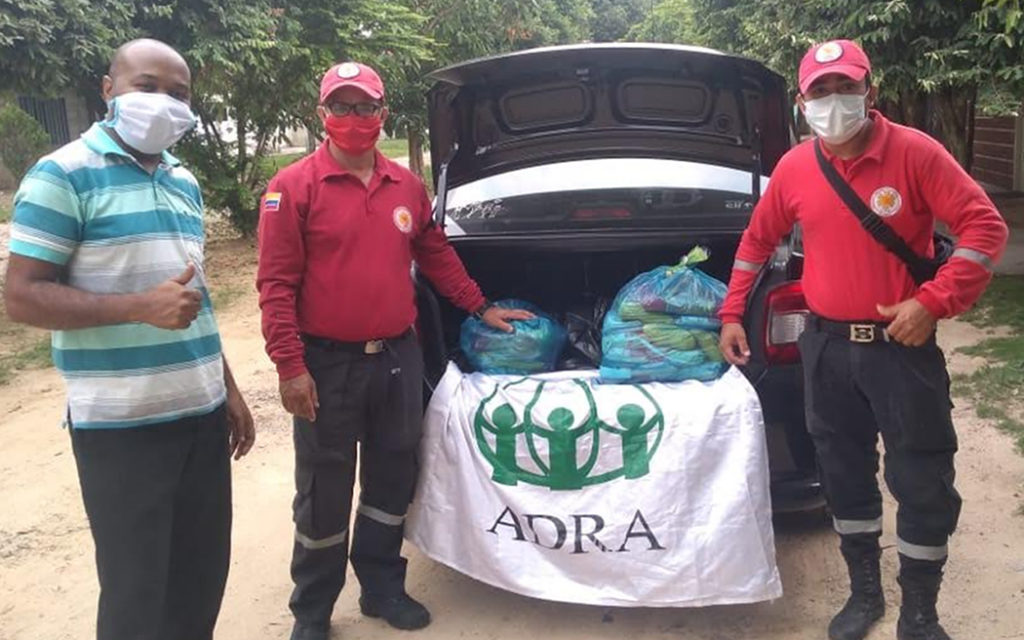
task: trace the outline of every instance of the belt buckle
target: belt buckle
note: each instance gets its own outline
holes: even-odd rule
[[[849,340],[855,343],[871,343],[875,341],[876,337],[876,326],[871,324],[851,324]]]
[[[384,340],[372,340],[366,342],[364,348],[364,354],[369,355],[375,355],[381,353],[384,349]]]

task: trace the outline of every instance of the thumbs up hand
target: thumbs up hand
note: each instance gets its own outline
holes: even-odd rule
[[[196,273],[195,265],[189,262],[184,271],[180,274],[147,291],[142,295],[140,315],[140,321],[159,328],[177,330],[188,328],[197,316],[201,307],[202,295],[200,291],[187,288],[188,283],[193,279]]]

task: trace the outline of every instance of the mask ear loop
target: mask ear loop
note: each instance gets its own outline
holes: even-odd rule
[[[106,122],[109,127],[113,127],[117,124],[119,116],[119,102],[116,96],[108,103],[108,108],[110,112],[110,116]]]

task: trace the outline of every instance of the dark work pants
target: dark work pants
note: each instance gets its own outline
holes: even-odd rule
[[[809,327],[799,339],[805,375],[807,425],[817,450],[827,500],[833,512],[836,530],[842,535],[881,532],[882,501],[877,482],[878,462],[877,442],[879,431],[885,444],[885,480],[898,503],[897,528],[899,553],[914,559],[936,561],[945,559],[947,540],[956,528],[962,499],[954,487],[954,456],[958,444],[952,422],[949,380],[943,355],[933,340],[918,349],[894,343],[859,344]]]
[[[211,640],[221,603],[229,567],[231,519],[231,475],[226,414],[223,406],[211,414],[155,425],[124,429],[72,430],[71,437],[85,506],[95,544],[100,591],[97,630],[97,640]]]
[[[361,491],[351,546],[352,565],[365,595],[396,596],[404,591],[406,560],[400,556],[406,511],[413,496],[417,474],[417,455],[422,429],[422,355],[416,338],[412,334],[389,342],[382,353],[370,355],[330,349],[316,343],[306,346],[306,363],[316,383],[320,405],[315,424],[296,417],[293,425],[296,457],[295,538],[291,571],[295,587],[289,604],[297,620],[310,626],[327,627],[338,595],[343,587],[349,552],[349,524],[357,461],[357,441],[361,453],[360,476]]]

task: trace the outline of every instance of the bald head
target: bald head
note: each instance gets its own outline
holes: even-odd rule
[[[188,103],[191,96],[191,75],[187,63],[177,51],[165,43],[151,39],[137,39],[124,44],[118,48],[111,60],[108,74],[103,80],[103,94],[106,101],[120,94],[136,91],[164,93]]]

